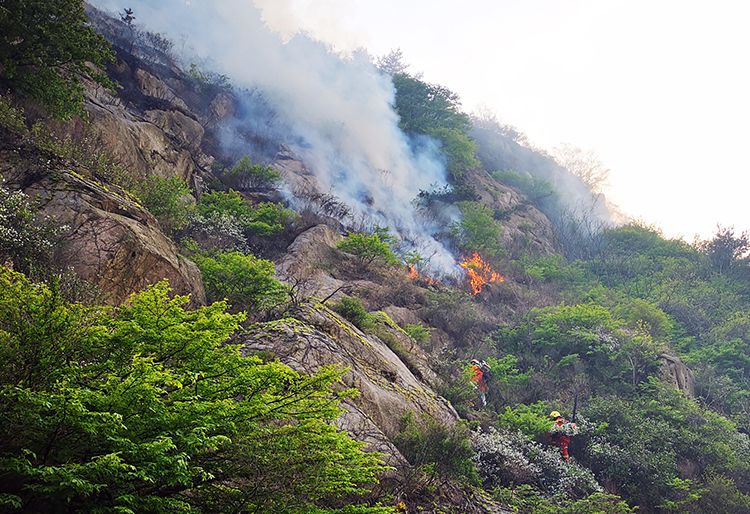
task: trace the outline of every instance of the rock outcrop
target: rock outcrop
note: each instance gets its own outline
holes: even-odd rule
[[[162,233],[154,217],[134,201],[106,186],[85,177],[90,173],[71,162],[63,161],[44,152],[17,137],[4,132],[0,137],[0,173],[10,188],[22,190],[38,202],[41,213],[65,228],[62,244],[57,250],[57,262],[64,268],[71,268],[82,278],[98,286],[102,290],[104,300],[113,304],[122,303],[129,295],[166,277],[175,291],[181,294],[191,293],[194,304],[205,304],[205,295],[199,270],[193,263],[179,254],[176,245]]]
[[[448,402],[434,393],[428,385],[417,378],[395,353],[379,338],[362,332],[321,303],[310,303],[301,306],[294,317],[253,325],[238,338],[246,351],[270,351],[296,370],[311,373],[326,365],[341,364],[349,368],[343,379],[345,386],[359,389],[360,395],[345,402],[345,411],[338,421],[339,425],[375,449],[403,459],[390,441],[399,433],[401,420],[406,413],[427,414],[445,425],[456,423],[458,416]]]
[[[685,393],[688,397],[694,397],[695,391],[694,377],[692,371],[676,356],[665,354],[661,354],[659,358],[661,362],[661,372],[662,380],[666,383]]]

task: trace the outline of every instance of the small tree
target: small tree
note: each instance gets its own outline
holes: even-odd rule
[[[177,177],[166,178],[158,177],[151,177],[145,184],[139,194],[143,204],[157,219],[164,230],[169,233],[185,228],[189,222],[190,216],[195,210],[195,202],[191,195],[192,191],[185,181]]]
[[[452,231],[462,249],[468,252],[477,251],[488,257],[498,257],[504,252],[499,241],[502,231],[502,226],[493,218],[493,211],[484,205],[477,202],[459,202],[459,207],[463,215],[463,219],[453,225]]]
[[[270,166],[261,164],[254,164],[249,156],[245,156],[238,161],[225,175],[225,180],[229,186],[244,190],[260,189],[271,188],[281,181],[281,176],[279,172]]]
[[[286,287],[273,277],[275,270],[273,262],[237,252],[225,252],[210,256],[196,256],[195,260],[201,271],[207,295],[210,301],[218,301],[226,298],[236,309],[264,309],[271,308],[282,303],[287,298]]]
[[[371,327],[373,323],[370,315],[360,299],[353,297],[345,297],[340,299],[337,303],[333,305],[333,310],[362,330],[364,330]]]
[[[392,250],[390,244],[386,241],[382,240],[380,235],[377,233],[370,235],[359,233],[351,233],[343,240],[338,243],[337,248],[358,257],[363,265],[369,265],[377,261],[389,265],[398,263],[398,258]]]

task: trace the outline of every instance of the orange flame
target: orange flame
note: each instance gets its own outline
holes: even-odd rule
[[[408,264],[408,277],[413,281],[418,281],[424,285],[434,285],[438,282],[436,280],[428,276],[420,274],[416,268],[414,264]]]
[[[478,252],[474,252],[471,259],[464,259],[460,266],[466,269],[473,295],[477,295],[482,292],[483,288],[488,284],[493,283],[501,283],[506,280],[502,275],[494,271],[487,262],[484,261]]]

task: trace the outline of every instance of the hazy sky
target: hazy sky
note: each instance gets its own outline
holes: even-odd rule
[[[345,52],[362,46],[375,56],[400,47],[413,72],[422,72],[426,80],[443,84],[459,93],[468,112],[486,105],[503,120],[524,132],[539,146],[550,148],[565,142],[596,151],[612,172],[608,195],[628,214],[661,227],[669,236],[710,236],[718,223],[750,229],[746,206],[750,171],[745,144],[750,140],[750,1],[622,0],[255,0],[269,25],[288,35],[301,29]]]

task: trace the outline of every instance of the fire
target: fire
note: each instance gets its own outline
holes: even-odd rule
[[[471,259],[464,259],[460,264],[467,272],[473,295],[478,295],[487,284],[504,282],[505,278],[500,274],[494,271],[487,262],[484,261],[478,252],[474,252]]]
[[[408,264],[408,277],[413,281],[419,281],[423,285],[434,285],[438,282],[436,280],[428,276],[419,273],[414,264]]]

